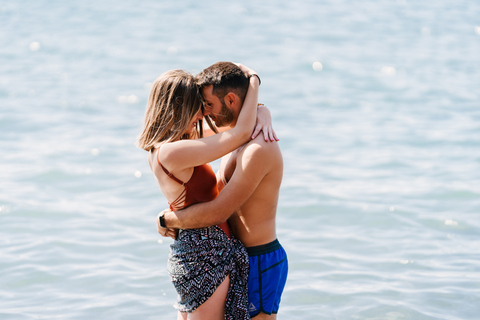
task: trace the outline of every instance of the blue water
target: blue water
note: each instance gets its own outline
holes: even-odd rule
[[[270,107],[286,163],[278,212],[278,236],[289,254],[290,274],[277,319],[479,319],[480,311],[480,1],[353,0],[232,2],[220,1],[118,1],[1,0],[0,13],[0,319],[175,319],[175,294],[165,269],[170,241],[157,236],[154,216],[167,205],[148,168],[145,152],[133,146],[141,126],[150,83],[167,69],[182,68],[194,73],[219,60],[239,61],[254,68],[262,78],[260,100]]]

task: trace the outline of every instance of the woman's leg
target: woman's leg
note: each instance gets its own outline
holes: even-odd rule
[[[178,311],[177,316],[177,320],[187,320],[187,315],[189,314],[182,312]]]
[[[209,299],[201,305],[193,312],[188,314],[187,319],[190,320],[224,320],[225,318],[224,311],[225,313],[225,304],[226,298],[230,284],[230,279],[228,275],[225,280],[224,280]]]

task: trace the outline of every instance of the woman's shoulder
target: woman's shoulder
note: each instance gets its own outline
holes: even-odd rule
[[[181,158],[182,156],[181,152],[179,152],[183,147],[181,143],[173,142],[166,142],[159,146],[154,152],[154,160],[157,164],[165,173],[173,175],[178,177],[182,180],[189,180],[184,177],[188,177],[194,172],[194,166],[185,166]]]
[[[173,160],[172,159],[174,155],[172,146],[175,143],[171,142],[165,142],[158,146],[153,150],[153,153],[158,163],[168,163]]]

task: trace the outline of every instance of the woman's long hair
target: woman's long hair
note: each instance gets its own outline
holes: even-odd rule
[[[137,146],[147,151],[157,148],[162,144],[180,139],[199,138],[203,137],[202,120],[198,121],[195,130],[190,134],[184,134],[192,119],[203,106],[201,95],[192,75],[182,70],[172,70],[166,72],[156,79],[151,89],[146,109],[143,130],[137,142]]]

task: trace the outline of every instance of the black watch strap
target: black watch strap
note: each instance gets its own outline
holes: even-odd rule
[[[164,228],[167,228],[165,223],[164,214],[160,215],[159,218],[160,226]]]

